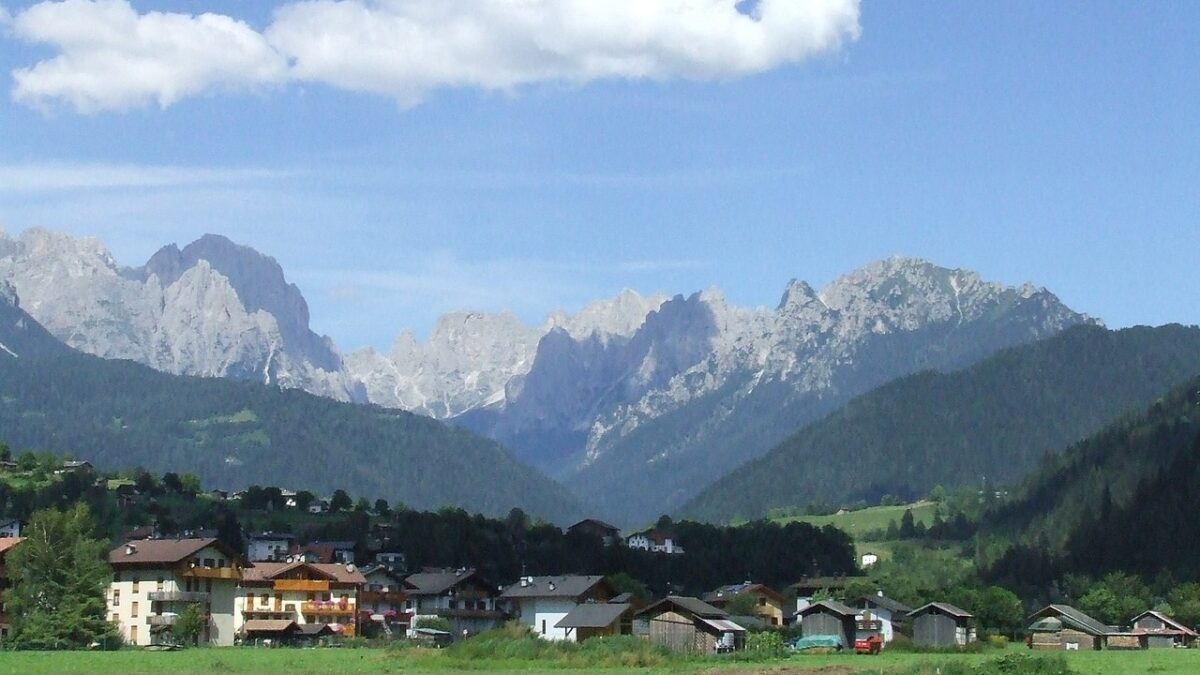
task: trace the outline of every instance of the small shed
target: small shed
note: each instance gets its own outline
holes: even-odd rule
[[[1043,608],[1029,617],[1031,622],[1028,641],[1030,648],[1037,650],[1098,650],[1107,645],[1108,638],[1113,632],[1108,626],[1073,607],[1061,604],[1052,604]]]
[[[647,622],[647,639],[674,651],[695,654],[705,654],[742,649],[745,639],[745,629],[731,620],[725,611],[708,604],[697,598],[682,596],[669,596],[639,611],[634,618]]]
[[[1197,638],[1197,632],[1189,628],[1170,617],[1160,612],[1149,610],[1137,615],[1132,621],[1132,633],[1138,637],[1140,648],[1167,648],[1179,646],[1186,647],[1191,646]]]
[[[946,647],[965,646],[976,641],[976,632],[973,624],[974,616],[970,613],[949,603],[931,602],[908,613],[908,619],[911,623],[914,643],[925,646],[936,647]]]
[[[268,641],[278,644],[294,641],[299,632],[299,625],[295,621],[284,619],[252,619],[245,622],[242,629],[246,643],[256,643]]]
[[[628,634],[632,634],[632,622],[633,606],[628,603],[613,603],[586,603],[578,605],[556,623],[555,627],[565,629],[569,639],[578,642],[592,637]]]
[[[809,605],[795,614],[800,623],[802,636],[806,638],[824,636],[838,638],[844,648],[853,646],[856,629],[856,610],[834,600],[820,600]]]

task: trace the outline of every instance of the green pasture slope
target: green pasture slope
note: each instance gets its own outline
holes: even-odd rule
[[[679,660],[648,668],[612,667],[594,668],[564,667],[528,660],[498,658],[468,661],[454,658],[450,653],[429,650],[213,648],[165,652],[130,650],[115,652],[0,652],[0,674],[81,673],[136,675],[144,673],[169,673],[176,675],[207,673],[284,673],[292,675],[339,673],[442,673],[446,672],[607,673],[633,672],[647,675],[661,673],[797,674],[849,675],[855,673],[930,674],[941,671],[962,672],[947,665],[974,666],[1006,652],[995,651],[958,655],[895,653],[872,657],[849,654],[831,655],[796,655],[783,659],[743,662],[722,658]],[[1080,675],[1120,675],[1142,673],[1173,675],[1200,673],[1200,650],[1179,650],[1079,652],[1064,654],[1071,669]],[[1011,646],[1006,653],[1027,653],[1023,646]]]
[[[886,530],[890,522],[895,521],[898,526],[905,511],[912,508],[915,523],[924,523],[928,526],[932,522],[936,507],[935,503],[928,501],[920,501],[915,503],[893,506],[878,506],[837,514],[819,516],[811,515],[784,517],[773,520],[782,524],[793,522],[805,522],[818,527],[832,525],[846,532],[857,540],[868,532],[875,530]]]

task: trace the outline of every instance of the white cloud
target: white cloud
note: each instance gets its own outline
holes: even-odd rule
[[[66,102],[79,110],[119,109],[155,102],[164,107],[182,98],[219,88],[247,88],[289,81],[318,82],[346,90],[376,92],[413,105],[437,87],[464,87],[503,91],[540,82],[584,83],[599,79],[719,79],[761,72],[836,50],[859,33],[859,0],[760,0],[749,14],[740,12],[736,0],[306,0],[279,5],[272,23],[262,34],[226,15],[138,14],[126,0],[70,0],[37,4],[14,18],[18,37],[57,48],[58,56],[16,72],[15,98],[30,103]]]
[[[182,99],[215,89],[256,87],[286,81],[287,61],[247,24],[220,14],[191,15],[159,12],[138,13],[126,0],[69,0],[39,3],[16,15],[12,23],[15,34],[26,41],[52,45],[60,53],[31,67],[14,70],[14,99],[35,106],[57,101],[66,103],[81,112],[137,107],[155,103],[164,108]]]

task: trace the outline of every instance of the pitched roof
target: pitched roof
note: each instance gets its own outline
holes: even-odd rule
[[[576,523],[567,528],[569,531],[581,526],[592,525],[598,528],[613,531],[618,533],[620,529],[604,521],[592,518],[587,518]]]
[[[584,576],[570,575],[572,576],[550,576],[528,577],[529,581],[515,583],[509,586],[499,596],[506,599],[535,598],[577,598],[587,593],[599,584],[604,583],[604,577],[600,575]]]
[[[292,563],[282,562],[256,562],[253,567],[249,567],[244,570],[244,582],[266,581],[274,579],[290,571],[301,568],[305,568],[335,582],[344,583],[365,584],[366,580],[362,573],[355,566],[337,563],[309,563],[301,561]]]
[[[246,621],[243,626],[244,632],[288,632],[296,630],[298,626],[294,621],[283,619],[252,619]]]
[[[974,615],[962,609],[948,603],[938,602],[930,602],[910,612],[908,616],[913,617],[922,613],[934,611],[959,618],[973,618]]]
[[[308,623],[304,624],[297,624],[298,634],[307,637],[317,637],[329,635],[334,635],[335,631],[327,624],[323,623]]]
[[[565,617],[554,625],[559,628],[604,628],[610,626],[620,618],[632,606],[625,603],[585,603],[577,606],[568,613]]]
[[[703,596],[703,600],[711,604],[724,603],[739,595],[746,593],[760,592],[782,603],[784,597],[776,591],[760,583],[744,582],[742,583],[722,586]]]
[[[645,537],[656,545],[660,546],[665,545],[667,539],[676,540],[675,534],[671,532],[657,528],[653,528],[645,531],[632,534],[628,539],[641,536]]]
[[[1194,637],[1198,635],[1196,632],[1163,613],[1152,610],[1148,610],[1138,615],[1132,619],[1131,624],[1136,625],[1137,621],[1142,618],[1149,615],[1155,617],[1165,625],[1173,629]],[[1155,632],[1147,629],[1140,629],[1144,632]]]
[[[728,618],[728,613],[697,598],[685,596],[669,596],[652,604],[638,612],[639,616],[653,613],[662,606],[673,606],[701,618]]]
[[[1065,604],[1050,604],[1032,615],[1029,619],[1034,620],[1053,615],[1058,616],[1063,623],[1089,634],[1097,636],[1105,636],[1112,632],[1106,625],[1073,607]]]
[[[412,574],[405,578],[406,582],[413,585],[415,589],[411,594],[420,595],[435,595],[440,594],[467,580],[474,580],[485,585],[487,584],[477,574],[475,568],[456,570],[433,570]]]
[[[857,600],[855,604],[865,606],[869,603],[875,606],[886,609],[894,613],[903,614],[908,614],[913,609],[900,602],[883,595],[865,595]]]
[[[178,563],[207,547],[214,547],[231,558],[241,558],[227,546],[215,538],[192,538],[190,539],[150,539],[130,541],[111,550],[108,557],[110,565],[118,566],[127,565],[169,564]]]
[[[0,539],[0,556],[2,556],[26,538],[22,537],[4,537]]]
[[[805,616],[823,609],[830,613],[836,614],[845,617],[851,617],[855,616],[857,612],[853,609],[842,603],[831,599],[826,599],[815,602],[796,612],[794,616]]]

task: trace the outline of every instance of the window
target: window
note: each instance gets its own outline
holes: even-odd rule
[[[120,588],[114,588],[112,592],[112,605],[115,607],[120,605]]]
[[[760,596],[758,599],[758,604],[761,608],[762,607],[766,606],[767,602],[767,600],[765,596]]]
[[[269,595],[266,593],[262,593],[260,596],[260,605],[269,605]]]
[[[546,635],[547,630],[546,625],[546,621],[544,618],[541,622],[541,633],[542,635]]]
[[[136,600],[131,603],[131,618],[137,618],[139,614],[139,604]]]
[[[130,627],[130,642],[137,645],[138,637],[138,628],[135,624]]]
[[[133,577],[132,582],[132,593],[137,594],[139,591],[139,577]]]
[[[215,566],[214,561],[212,558],[205,558],[203,562],[204,562],[204,567],[209,568],[211,568]]]
[[[119,623],[119,615],[115,612],[111,614],[110,618],[110,622],[115,623]]]
[[[164,589],[164,578],[159,577],[156,582],[156,590],[161,593]]]

